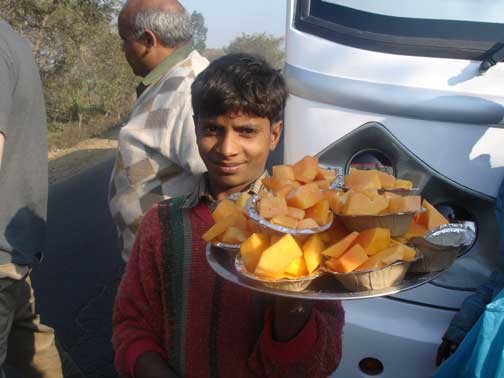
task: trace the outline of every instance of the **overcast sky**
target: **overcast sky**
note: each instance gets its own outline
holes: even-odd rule
[[[190,14],[195,10],[202,13],[205,19],[205,24],[208,29],[207,39],[206,43],[208,48],[220,48],[227,45],[233,39],[242,33],[260,33],[264,32],[276,36],[284,36],[285,32],[286,0],[178,0],[185,6]]]

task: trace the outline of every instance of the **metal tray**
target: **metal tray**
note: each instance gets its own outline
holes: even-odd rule
[[[402,283],[398,285],[382,289],[353,292],[348,291],[344,286],[329,275],[325,275],[317,278],[313,281],[307,289],[298,292],[282,290],[263,286],[259,283],[255,283],[249,280],[245,279],[237,273],[235,266],[235,256],[224,251],[207,244],[206,251],[206,257],[209,264],[216,273],[223,278],[240,286],[262,293],[286,297],[313,300],[351,300],[371,298],[390,295],[414,288],[429,282],[437,277],[441,272],[424,273],[420,274],[411,273],[407,273]]]

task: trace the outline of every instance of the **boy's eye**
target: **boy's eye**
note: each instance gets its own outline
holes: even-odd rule
[[[203,128],[204,133],[208,134],[212,133],[216,133],[217,131],[217,127],[214,125],[205,125]]]
[[[254,128],[250,127],[241,127],[239,130],[240,133],[244,135],[252,135],[256,133],[258,131]]]

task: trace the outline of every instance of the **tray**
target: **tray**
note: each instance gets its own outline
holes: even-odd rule
[[[403,282],[399,285],[381,289],[352,292],[348,291],[342,284],[337,282],[332,276],[325,275],[315,279],[308,288],[298,292],[288,291],[265,287],[260,284],[244,279],[238,275],[235,266],[235,256],[224,251],[207,244],[206,251],[206,257],[209,264],[214,271],[225,280],[232,282],[238,285],[261,293],[293,298],[312,300],[350,300],[365,299],[390,295],[414,288],[429,282],[443,272],[421,273],[407,273]]]

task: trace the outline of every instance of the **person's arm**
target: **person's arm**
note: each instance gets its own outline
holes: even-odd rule
[[[167,352],[164,348],[163,309],[162,305],[161,252],[161,234],[157,207],[153,207],[143,219],[135,241],[131,256],[119,287],[114,306],[112,342],[115,350],[115,365],[121,377],[150,378],[176,376],[174,375],[167,375],[170,370],[164,358]]]
[[[292,299],[276,298],[273,309],[266,314],[264,328],[249,359],[249,367],[257,376],[270,377],[327,377],[336,369],[341,359],[342,337],[342,329],[344,322],[344,310],[339,302],[311,302]]]
[[[458,313],[455,315],[443,337],[436,356],[436,365],[439,365],[452,354],[454,353],[466,334],[478,320],[486,307],[492,300],[504,287],[504,179],[499,189],[496,201],[496,216],[499,237],[498,264],[497,268],[491,275],[489,280],[478,288],[475,293],[465,299]]]

